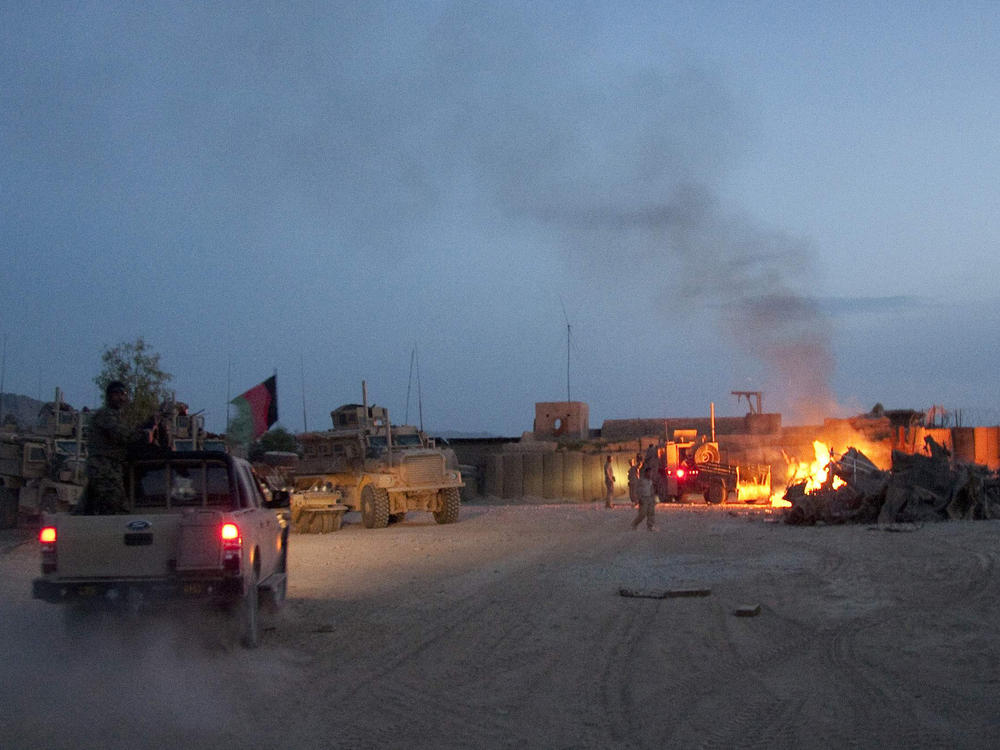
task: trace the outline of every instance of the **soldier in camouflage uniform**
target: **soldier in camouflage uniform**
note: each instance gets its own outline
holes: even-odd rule
[[[656,499],[652,478],[652,472],[647,468],[643,468],[638,484],[639,512],[630,525],[634,531],[645,518],[648,531],[656,530],[654,519],[655,519]]]
[[[149,441],[148,433],[130,425],[124,413],[129,398],[126,386],[119,381],[113,381],[107,385],[105,393],[105,406],[93,413],[89,421],[87,469],[88,483],[85,496],[85,512],[96,514],[110,514],[128,512],[124,481],[124,465],[130,445]]]

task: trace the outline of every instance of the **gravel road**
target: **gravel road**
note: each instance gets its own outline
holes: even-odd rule
[[[997,567],[999,522],[956,522],[881,530],[860,526],[802,528],[776,523],[770,512],[739,506],[659,506],[657,531],[630,530],[631,506],[465,504],[458,524],[438,527],[429,514],[417,513],[383,530],[365,530],[354,513],[336,534],[292,536],[289,598],[282,612],[266,618],[263,645],[253,652],[234,647],[223,635],[225,620],[188,607],[105,621],[100,631],[69,639],[58,607],[30,599],[30,584],[38,569],[37,549],[22,531],[0,535],[0,636],[5,647],[0,683],[0,746],[7,748],[466,748],[995,747],[1000,737],[1000,579]],[[622,597],[622,587],[642,592],[707,588],[708,596],[655,599]],[[736,617],[739,606],[760,604],[758,616]]]

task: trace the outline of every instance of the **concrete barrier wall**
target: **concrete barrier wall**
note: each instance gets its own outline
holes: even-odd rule
[[[505,453],[503,456],[503,492],[502,497],[506,499],[522,497],[524,495],[523,482],[523,454],[519,453]]]
[[[563,458],[565,454],[560,452],[543,453],[543,498],[548,499],[554,499],[563,497]]]
[[[584,453],[577,451],[537,452],[511,452],[490,456],[486,468],[484,487],[485,494],[506,499],[522,497],[536,497],[551,500],[566,500],[586,502],[602,500],[604,496],[604,463],[607,453]],[[627,477],[629,461],[636,454],[630,451],[611,453],[615,476],[615,498],[627,497]]]
[[[604,455],[590,454],[582,454],[582,467],[581,467],[583,483],[581,500],[591,501],[603,498],[605,490],[604,488],[603,473]]]
[[[1000,427],[979,427],[957,428],[952,429],[954,448],[954,456],[959,461],[981,465],[993,470],[1000,468]]]
[[[608,453],[612,454],[615,477],[615,498],[627,497],[627,475],[630,458],[653,439],[637,438],[606,445],[598,452],[553,450],[555,444],[533,443],[533,450],[508,450],[482,456],[482,493],[497,498],[538,497],[549,500],[596,501],[604,497],[603,464]],[[740,465],[765,463],[771,467],[772,488],[783,487],[787,479],[786,454],[804,462],[813,460],[812,440],[819,439],[828,442],[839,452],[847,448],[859,433],[838,424],[785,428],[781,434],[745,435],[725,435],[719,439],[722,462]],[[899,429],[876,442],[860,441],[865,454],[883,468],[891,466],[891,449],[896,448],[909,452],[923,452],[923,437],[930,436],[952,452],[956,460],[985,466],[994,471],[1000,470],[1000,426],[987,427]]]
[[[563,489],[564,497],[576,500],[583,500],[583,454],[578,452],[565,452],[563,462]]]
[[[485,495],[495,497],[503,497],[503,454],[494,454],[487,457],[484,487]]]
[[[539,453],[526,453],[523,457],[523,492],[524,496],[533,497],[544,497],[544,461],[543,454]]]

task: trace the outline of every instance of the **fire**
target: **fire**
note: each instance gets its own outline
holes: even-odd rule
[[[832,459],[832,448],[827,444],[818,440],[813,440],[814,458],[812,462],[789,461],[787,487],[805,480],[805,492],[815,492],[825,486],[829,478],[829,465]],[[771,495],[771,503],[773,507],[790,507],[791,503],[783,499],[784,491]],[[843,480],[835,476],[831,485],[834,490],[845,484]]]

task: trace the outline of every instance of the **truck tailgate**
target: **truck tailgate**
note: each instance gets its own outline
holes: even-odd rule
[[[57,526],[58,569],[71,574],[72,578],[118,579],[155,578],[171,575],[176,559],[181,516],[176,514],[77,516],[60,514]]]

